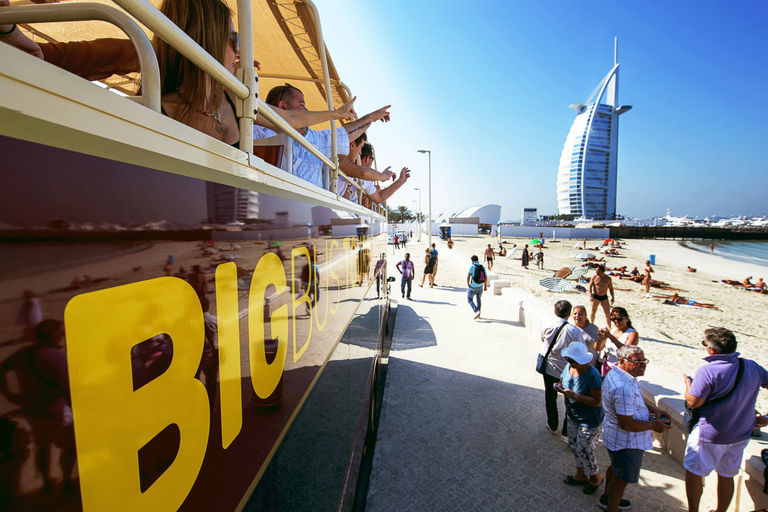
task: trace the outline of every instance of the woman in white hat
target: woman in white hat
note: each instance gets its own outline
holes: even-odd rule
[[[569,485],[584,486],[584,494],[593,494],[603,481],[595,455],[595,450],[603,428],[604,414],[601,395],[602,381],[600,374],[592,364],[593,355],[589,351],[584,343],[572,343],[560,353],[567,363],[561,377],[561,382],[554,385],[555,389],[564,395],[566,406],[568,441],[576,463],[576,474],[567,476],[565,483]]]

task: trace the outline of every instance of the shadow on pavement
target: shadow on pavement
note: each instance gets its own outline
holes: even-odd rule
[[[597,510],[597,502],[602,490],[591,496],[584,495],[579,488],[569,487],[563,483],[565,476],[574,472],[575,464],[570,448],[546,430],[542,384],[537,379],[528,386],[509,383],[401,359],[392,354],[366,509],[370,511],[413,510],[475,510],[552,511]],[[644,467],[664,475],[641,473],[641,485],[628,486],[625,497],[633,502],[632,511],[685,510],[684,496],[671,496],[668,489],[675,487],[679,491],[684,474],[682,469],[658,451],[647,452]],[[596,451],[603,476],[609,464],[606,449],[600,444]]]

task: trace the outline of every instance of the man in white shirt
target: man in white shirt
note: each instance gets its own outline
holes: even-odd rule
[[[644,451],[653,448],[653,438],[651,430],[661,433],[671,429],[671,421],[668,416],[655,406],[645,403],[637,377],[644,375],[648,361],[639,347],[632,345],[625,345],[618,350],[619,363],[609,371],[603,382],[602,393],[605,416],[603,435],[603,443],[608,451],[611,464],[606,473],[606,482],[605,493],[600,497],[599,506],[611,512],[630,508],[632,503],[622,498],[627,484],[638,482]]]
[[[567,322],[572,310],[572,305],[566,300],[561,300],[555,303],[554,312],[557,318],[554,322],[542,330],[541,338],[547,348],[555,341],[547,360],[547,371],[543,376],[544,382],[546,411],[548,428],[552,434],[556,434],[559,422],[557,400],[558,394],[553,385],[559,382],[566,363],[560,352],[574,342],[582,342],[581,330]],[[567,421],[564,421],[561,435],[567,437]]]
[[[337,129],[337,155],[348,155],[350,144],[350,138],[354,140],[367,130],[371,123],[380,120],[389,121],[389,105],[364,116]],[[295,141],[293,147],[293,174],[320,187],[323,187],[322,162]],[[285,85],[274,87],[269,93],[266,100],[267,104],[289,111],[294,110],[307,110],[303,94],[300,90],[286,83]],[[331,131],[327,129],[318,131],[305,127],[298,130],[314,146],[329,159],[332,153],[331,140]],[[254,125],[254,139],[271,137],[275,134],[272,130]]]

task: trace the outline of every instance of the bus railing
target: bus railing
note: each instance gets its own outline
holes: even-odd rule
[[[183,31],[146,0],[113,0],[117,4],[236,96],[240,133],[240,149],[253,156],[253,120],[260,114],[288,136],[320,160],[329,171],[328,190],[336,194],[338,177],[342,178],[358,190],[358,204],[362,204],[362,186],[337,167],[336,121],[331,120],[332,154],[330,159],[323,154],[258,96],[258,83],[256,71],[250,65],[240,68],[236,77]],[[111,23],[123,30],[135,46],[141,66],[142,94],[136,101],[157,112],[161,111],[161,88],[159,70],[156,56],[148,37],[135,21],[123,12],[107,5],[92,3],[73,4],[46,4],[31,6],[6,7],[0,10],[0,24],[99,20]],[[250,0],[237,0],[238,10],[238,29],[241,36],[240,62],[253,62],[252,21]],[[304,0],[314,17],[318,32],[319,51],[324,71],[324,82],[329,110],[334,109],[326,56],[318,12],[310,0]],[[349,87],[342,84],[350,95]]]
[[[105,21],[119,27],[130,38],[138,54],[141,69],[142,83],[142,95],[135,97],[135,101],[157,112],[161,111],[160,77],[158,64],[154,50],[147,36],[134,20],[123,12],[111,6],[94,3],[80,3],[76,4],[52,4],[33,6],[25,6],[5,7],[0,10],[0,24],[60,22],[95,20]]]

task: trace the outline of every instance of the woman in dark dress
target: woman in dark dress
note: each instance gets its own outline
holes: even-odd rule
[[[529,258],[528,245],[525,245],[525,248],[523,249],[522,256],[522,266],[527,269],[528,267],[529,262]]]

